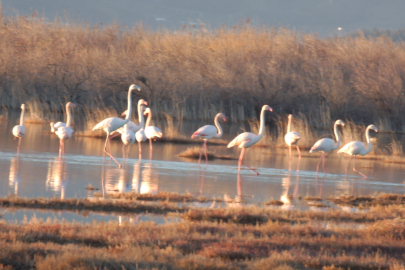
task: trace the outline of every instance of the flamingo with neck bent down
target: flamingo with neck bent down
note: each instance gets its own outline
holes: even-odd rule
[[[244,165],[256,174],[256,176],[260,174],[259,173],[245,164],[243,161],[243,159],[246,149],[257,143],[263,136],[264,135],[265,123],[264,119],[265,117],[265,112],[266,110],[273,111],[273,110],[270,106],[266,105],[265,104],[262,108],[260,118],[260,123],[259,134],[255,134],[250,132],[245,132],[239,135],[226,146],[230,148],[234,146],[237,146],[242,149],[239,159],[238,166],[238,172],[240,172],[241,163],[242,164]]]
[[[214,122],[215,126],[211,125],[206,125],[202,127],[201,127],[196,131],[195,131],[191,137],[193,139],[197,137],[198,138],[202,138],[204,141],[203,146],[201,147],[198,164],[200,164],[203,150],[205,149],[205,154],[206,164],[208,164],[207,149],[207,140],[211,139],[212,138],[218,138],[222,137],[223,133],[223,131],[218,121],[219,117],[223,119],[223,121],[227,121],[227,120],[226,116],[222,113],[218,113],[214,118]]]

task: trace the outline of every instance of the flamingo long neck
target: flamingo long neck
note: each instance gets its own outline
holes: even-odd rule
[[[67,104],[66,107],[67,119],[66,126],[69,127],[71,126],[71,112],[69,104]]]
[[[260,125],[259,130],[258,139],[262,138],[263,134],[264,136],[265,122],[265,110],[263,109],[261,110],[260,121]]]
[[[152,113],[150,109],[148,111],[148,115],[145,126],[146,127],[150,126],[150,124],[152,117]]]
[[[21,112],[20,119],[20,125],[23,126],[24,125],[24,121],[25,115],[24,117],[25,113],[25,108],[24,106]]]
[[[215,126],[217,127],[218,133],[214,136],[217,137],[221,137],[223,135],[223,131],[221,126],[220,125],[218,121],[219,115],[216,115],[215,119],[214,120]]]
[[[339,148],[341,143],[341,139],[338,131],[337,123],[335,123],[334,126],[334,132],[336,139],[337,142],[334,149],[338,149]]]
[[[288,134],[291,130],[291,118],[289,115],[288,120],[287,132]]]
[[[131,88],[128,92],[128,103],[127,114],[124,120],[125,124],[128,123],[131,117],[132,111],[132,100],[131,96],[132,92],[133,89]]]
[[[137,105],[138,113],[138,118],[139,126],[142,128],[144,128],[144,118],[142,108],[143,104],[140,102],[138,102],[138,107]]]
[[[365,155],[369,153],[372,149],[372,144],[370,140],[370,136],[369,134],[370,128],[368,127],[365,132],[366,138],[367,144],[368,142],[368,147],[364,154]]]

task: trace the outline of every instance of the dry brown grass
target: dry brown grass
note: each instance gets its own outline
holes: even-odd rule
[[[177,156],[182,157],[194,159],[199,159],[200,155],[201,147],[188,147],[188,148]],[[208,150],[207,153],[208,160],[221,159],[232,160],[236,160],[239,158],[231,156],[227,155],[218,155],[214,152],[212,152]],[[205,157],[203,152],[202,157],[203,160]]]

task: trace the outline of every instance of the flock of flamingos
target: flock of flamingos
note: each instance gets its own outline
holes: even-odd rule
[[[129,87],[128,96],[128,106],[126,111],[122,114],[126,118],[113,117],[107,118],[97,124],[92,130],[103,130],[107,134],[104,146],[104,151],[116,162],[119,167],[123,166],[112,156],[109,142],[111,138],[121,135],[121,139],[123,143],[123,149],[124,159],[128,156],[129,146],[137,140],[139,144],[149,138],[150,146],[150,151],[152,154],[152,140],[164,136],[159,128],[150,125],[152,114],[151,109],[147,107],[148,103],[144,100],[140,99],[137,106],[139,122],[138,125],[130,120],[132,112],[132,103],[131,94],[133,90],[142,90],[139,86],[133,84]],[[246,149],[254,145],[263,137],[265,128],[265,111],[272,111],[271,106],[265,105],[261,109],[259,134],[244,132],[233,139],[227,146],[229,148],[237,146],[241,149],[238,165],[239,172],[242,164],[258,175],[258,172],[247,165],[243,161],[244,156]],[[369,133],[371,129],[378,132],[378,129],[373,125],[369,125],[365,133],[368,146],[359,141],[353,141],[343,146],[338,152],[351,155],[346,168],[346,175],[352,157],[354,156],[353,170],[367,179],[367,176],[355,169],[356,155],[362,155],[363,156],[370,152],[372,148]],[[198,164],[200,164],[202,154],[205,150],[206,163],[208,162],[207,153],[207,140],[214,138],[221,138],[223,131],[218,121],[219,117],[226,121],[225,115],[219,112],[214,119],[215,126],[211,125],[206,125],[200,128],[192,134],[191,138],[202,138],[204,142],[200,152],[199,160]],[[337,120],[334,124],[334,131],[336,138],[336,144],[333,139],[325,138],[318,140],[309,151],[311,153],[318,152],[322,152],[316,171],[318,173],[321,162],[323,167],[324,172],[326,175],[325,162],[325,153],[339,148],[341,141],[337,127],[338,125],[345,126],[343,120]],[[77,107],[69,101],[66,105],[67,122],[50,123],[52,132],[56,134],[60,140],[59,154],[64,155],[64,141],[72,137],[74,131],[71,125],[71,109]],[[288,122],[287,133],[284,140],[289,147],[289,156],[290,164],[289,169],[291,172],[291,162],[292,156],[291,147],[295,145],[298,153],[298,159],[302,158],[298,143],[300,139],[300,134],[291,130],[291,125],[292,115],[288,115]],[[22,111],[19,125],[14,126],[12,132],[14,136],[19,138],[18,149],[20,148],[21,140],[25,133],[24,122],[24,117],[25,105],[21,104]],[[144,115],[149,115],[145,124]]]

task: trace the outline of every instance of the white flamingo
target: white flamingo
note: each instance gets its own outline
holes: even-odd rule
[[[265,123],[264,119],[266,110],[273,111],[271,107],[265,104],[262,108],[260,118],[260,123],[259,134],[255,134],[250,132],[245,132],[239,135],[226,146],[230,148],[234,146],[239,146],[237,147],[242,148],[238,164],[238,172],[240,171],[240,167],[242,163],[244,165],[251,170],[258,176],[258,172],[243,163],[243,159],[246,149],[257,143],[263,136],[264,135]]]
[[[71,108],[76,108],[76,106],[74,103],[68,102],[66,105],[67,121],[65,125],[65,123],[61,123],[57,129],[56,128],[55,134],[59,137],[60,141],[59,155],[64,154],[64,140],[71,138],[74,132],[73,128],[71,126],[71,119],[72,117],[71,112]]]
[[[144,114],[143,113],[146,107],[142,106],[141,107],[140,119],[141,117],[140,126],[142,128],[135,133],[135,137],[138,143],[139,159],[141,159],[142,150],[141,146],[141,142],[146,141],[147,139],[145,132]]]
[[[214,118],[214,122],[215,126],[211,125],[206,125],[202,127],[201,127],[196,131],[195,131],[191,137],[193,139],[197,137],[202,138],[204,141],[203,146],[201,147],[198,164],[200,164],[201,159],[202,155],[203,149],[205,149],[205,152],[206,164],[208,164],[207,149],[207,140],[211,139],[212,138],[218,138],[222,137],[223,133],[223,131],[218,121],[220,117],[224,120],[222,121],[227,121],[227,120],[226,116],[222,113],[218,113]]]
[[[19,152],[21,142],[21,138],[25,135],[25,131],[26,131],[24,126],[25,110],[25,104],[22,104],[21,107],[20,124],[13,127],[12,132],[13,135],[17,138],[19,138],[19,142],[17,148],[17,152]]]
[[[121,168],[121,164],[107,151],[107,145],[111,132],[112,132],[123,126],[127,123],[129,122],[132,111],[132,101],[131,94],[133,90],[137,90],[140,91],[140,87],[134,84],[133,84],[129,87],[128,96],[128,113],[125,119],[123,119],[116,117],[112,117],[105,119],[96,125],[93,129],[93,131],[98,130],[103,130],[106,132],[107,136],[104,147],[104,152],[108,154],[117,164]]]
[[[325,153],[339,148],[341,143],[341,139],[338,130],[338,125],[345,126],[345,123],[341,120],[340,119],[334,122],[334,132],[336,139],[336,145],[333,139],[328,138],[324,138],[317,141],[312,147],[309,152],[309,153],[322,152],[322,154],[318,163],[316,172],[318,173],[320,164],[322,160],[324,173],[326,174],[325,163]]]
[[[150,108],[146,108],[143,114],[145,115],[148,114],[148,117],[146,121],[145,128],[145,136],[149,139],[150,151],[150,157],[152,157],[152,153],[153,149],[152,144],[152,140],[158,138],[162,138],[163,135],[161,131],[158,127],[154,126],[151,126],[150,124],[152,117],[152,112]]]
[[[288,115],[288,120],[287,133],[285,136],[285,141],[286,143],[289,147],[289,169],[291,172],[291,167],[292,155],[291,146],[294,145],[296,146],[298,153],[298,160],[299,158],[298,165],[301,157],[301,153],[298,144],[300,138],[300,134],[294,131],[291,131],[291,122],[293,117],[290,113],[290,115]],[[299,164],[298,167],[297,171],[299,171]]]
[[[373,125],[369,125],[366,130],[365,133],[366,138],[368,145],[367,149],[364,143],[359,141],[353,141],[348,143],[341,148],[338,152],[339,153],[345,153],[350,155],[350,156],[346,169],[346,175],[347,173],[349,164],[352,157],[354,156],[354,160],[353,171],[357,172],[365,178],[366,180],[367,176],[355,169],[355,167],[356,155],[360,155],[363,156],[369,153],[372,149],[372,144],[370,140],[370,137],[369,132],[372,128],[375,132],[379,132],[378,131],[377,127]]]
[[[53,133],[55,133],[58,128],[64,126],[62,127],[66,127],[66,123],[60,121],[55,123],[53,122],[50,123],[51,131]],[[67,102],[65,106],[66,106],[67,122],[68,122],[70,116],[69,113],[69,109],[72,105],[75,109],[76,107],[76,105],[71,102]]]

